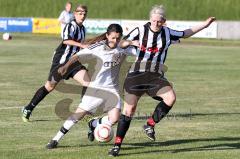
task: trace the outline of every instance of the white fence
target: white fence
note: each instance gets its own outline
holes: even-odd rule
[[[60,34],[60,25],[58,20],[53,18],[16,18],[0,17],[0,32],[24,32],[41,33]],[[227,39],[240,40],[240,21],[216,21],[207,28],[194,35],[193,37],[202,38]],[[97,34],[104,33],[108,25],[112,23],[118,23],[123,27],[124,35],[126,35],[133,29],[138,26],[145,24],[148,20],[117,20],[95,19],[87,19],[84,23],[88,33]],[[192,27],[202,22],[200,21],[170,21],[172,20],[166,22],[166,25],[170,28],[177,30],[184,30]]]
[[[96,34],[103,33],[105,32],[108,25],[112,23],[116,23],[120,24],[123,28],[123,34],[126,35],[133,29],[138,26],[145,24],[148,21],[136,20],[106,20],[88,19],[90,20],[86,20],[84,24],[87,29],[88,33]],[[192,27],[202,22],[198,21],[167,21],[166,25],[170,28],[177,30],[184,30]],[[202,38],[217,38],[217,24],[218,23],[214,22],[209,27],[194,35],[193,37]]]

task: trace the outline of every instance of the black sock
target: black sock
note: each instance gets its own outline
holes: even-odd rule
[[[168,114],[168,113],[172,107],[168,106],[164,101],[161,101],[156,107],[154,112],[153,113],[152,117],[151,117],[155,123],[157,123]],[[152,126],[149,122],[148,125],[150,124]]]
[[[127,131],[128,131],[132,118],[124,115],[122,114],[121,114],[118,124],[117,129],[115,141],[115,145],[120,146],[121,146],[123,140]]]
[[[25,109],[30,110],[32,111],[37,105],[41,100],[43,100],[45,96],[49,93],[47,89],[46,90],[45,86],[41,86],[43,87],[39,88],[33,97],[31,101],[28,105],[28,106],[25,107]]]

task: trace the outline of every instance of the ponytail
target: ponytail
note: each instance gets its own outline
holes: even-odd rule
[[[100,35],[91,39],[87,39],[84,43],[89,45],[93,45],[92,44],[108,39],[106,37],[106,33],[104,33]]]
[[[106,34],[110,35],[111,32],[121,33],[120,34],[122,37],[123,31],[122,27],[118,24],[110,24],[107,29],[107,32],[104,33],[94,38],[86,40],[85,43],[89,45],[99,42],[103,40],[107,40]]]

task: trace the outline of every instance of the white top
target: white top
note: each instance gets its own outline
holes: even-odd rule
[[[118,80],[120,68],[121,64],[127,55],[135,55],[137,50],[133,47],[129,47],[126,49],[122,49],[119,47],[112,49],[111,49],[106,45],[106,41],[102,41],[95,44],[89,46],[89,47],[82,50],[77,53],[75,53],[79,56],[80,60],[87,57],[87,58],[92,57],[97,57],[97,63],[95,67],[95,71],[89,86],[97,88],[101,88],[114,89],[118,90],[119,88],[119,80]]]
[[[63,30],[67,23],[68,23],[72,20],[74,19],[73,13],[72,12],[68,12],[65,10],[63,10],[60,15],[58,19],[61,23],[61,36],[63,31]],[[62,23],[63,20],[64,23]]]

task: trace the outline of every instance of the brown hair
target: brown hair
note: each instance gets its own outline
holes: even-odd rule
[[[68,1],[67,1],[65,5],[65,7],[68,3],[69,4],[72,6],[72,2]]]
[[[80,8],[84,10],[86,13],[88,10],[86,5],[79,4],[79,6],[78,4],[75,10],[75,12],[77,12],[81,11]]]
[[[112,32],[120,33],[121,37],[123,33],[123,31],[122,27],[118,24],[110,24],[107,29],[107,32],[104,33],[94,38],[86,40],[85,43],[89,44],[89,45],[99,42],[103,40],[107,40],[106,34],[108,34],[108,35]]]

